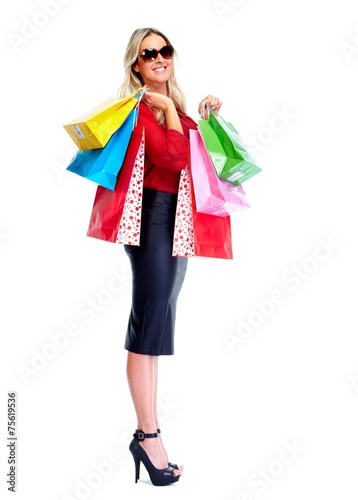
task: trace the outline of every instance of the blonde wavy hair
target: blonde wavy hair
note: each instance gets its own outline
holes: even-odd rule
[[[171,45],[171,43],[166,35],[154,28],[141,28],[134,31],[129,39],[124,58],[124,63],[125,77],[118,91],[118,95],[122,97],[136,91],[136,90],[144,85],[140,74],[134,71],[133,67],[137,60],[141,44],[143,39],[151,35],[157,35],[163,38],[168,45]],[[174,50],[173,63],[173,68],[167,83],[167,95],[171,98],[178,109],[185,113],[186,111],[186,100],[184,94],[180,88],[175,75],[175,61],[176,53]],[[162,110],[154,109],[156,119],[161,125],[165,123],[165,116]]]

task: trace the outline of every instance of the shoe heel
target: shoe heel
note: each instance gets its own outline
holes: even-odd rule
[[[135,467],[135,483],[137,483],[140,477],[140,459],[134,457]]]

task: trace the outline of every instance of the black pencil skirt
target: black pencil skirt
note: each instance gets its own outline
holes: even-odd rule
[[[124,348],[133,353],[152,355],[174,355],[174,337],[177,299],[183,283],[187,267],[187,257],[172,257],[172,251],[177,195],[151,189],[144,188],[143,193],[140,246],[124,245],[125,251],[129,257],[132,271],[132,302]]]

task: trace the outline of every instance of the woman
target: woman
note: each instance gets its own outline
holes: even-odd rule
[[[129,386],[137,417],[137,430],[129,447],[135,462],[135,482],[139,479],[140,461],[145,465],[154,485],[167,485],[177,481],[182,474],[183,468],[169,462],[160,433],[157,411],[158,359],[159,355],[172,355],[174,351],[174,334],[176,303],[186,273],[187,259],[182,257],[172,257],[172,249],[176,204],[180,173],[188,164],[189,129],[197,129],[197,124],[186,114],[185,97],[178,85],[175,75],[173,59],[175,52],[168,38],[155,28],[136,29],[129,40],[124,60],[125,70],[125,79],[121,87],[121,96],[126,95],[143,86],[148,87],[139,106],[138,125],[144,126],[145,142],[145,164],[140,246],[125,246],[125,250],[130,259],[133,277],[132,288],[132,303],[125,344],[128,351],[127,372]],[[204,101],[218,113],[222,103],[218,98],[208,95]]]

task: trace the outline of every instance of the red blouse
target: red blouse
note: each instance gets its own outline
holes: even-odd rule
[[[139,107],[138,122],[138,126],[144,126],[145,154],[144,177],[144,187],[177,194],[180,175],[180,171],[188,165],[189,155],[189,129],[197,129],[197,124],[187,115],[179,111],[178,113],[183,129],[183,134],[173,129],[167,129],[156,121],[153,111],[141,101]]]

